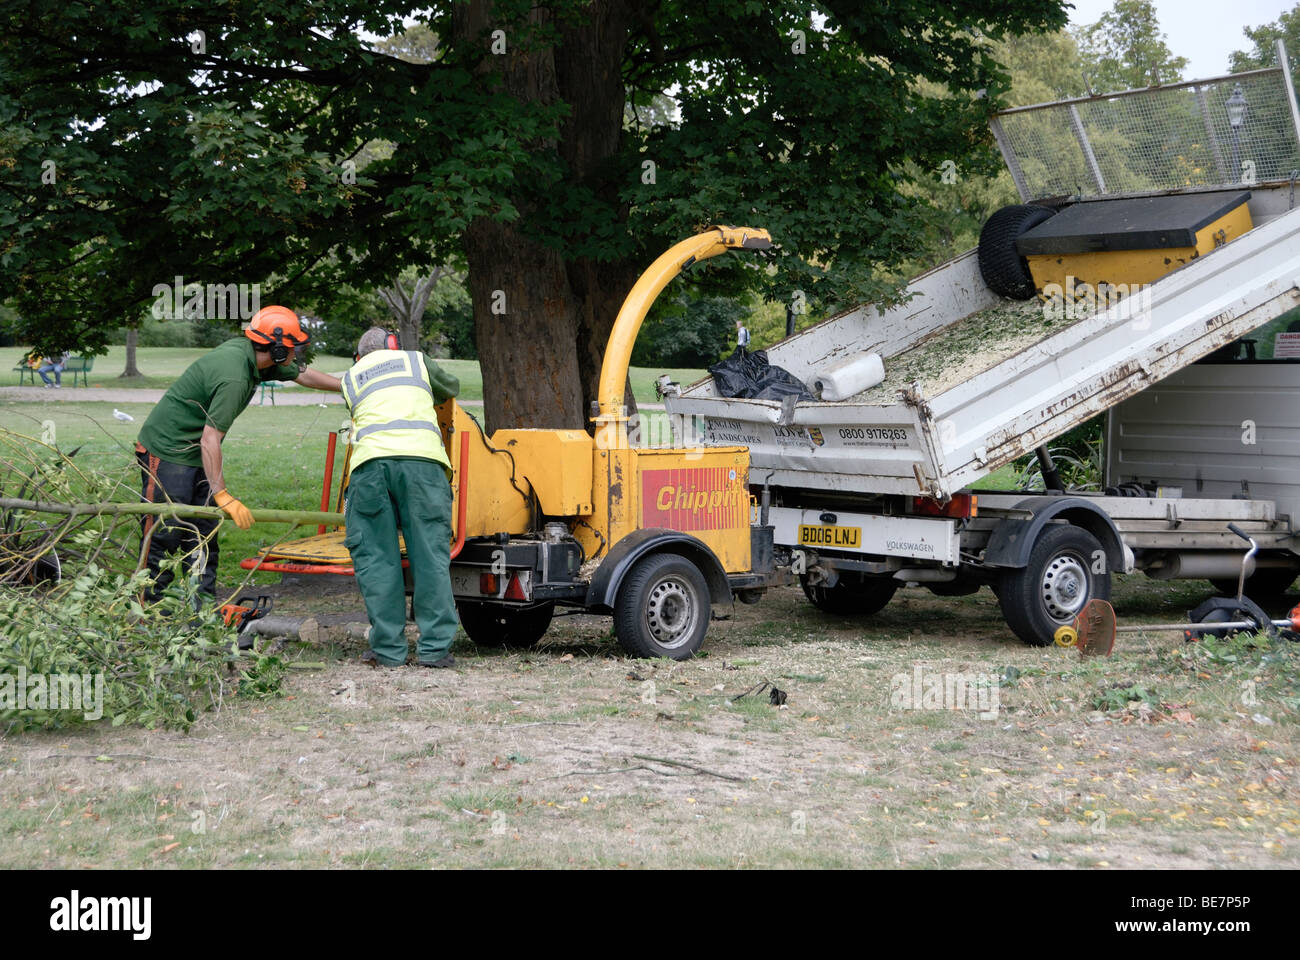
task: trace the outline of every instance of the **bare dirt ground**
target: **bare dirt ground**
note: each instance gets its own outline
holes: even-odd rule
[[[685,663],[628,660],[611,637],[608,619],[584,615],[559,618],[539,649],[508,652],[456,642],[457,670],[371,669],[358,663],[361,643],[289,648],[290,659],[324,662],[324,670],[291,672],[281,700],[224,702],[186,733],[109,727],[0,739],[0,867],[213,867],[274,866],[1191,868],[1300,866],[1300,772],[1297,768],[1297,644],[1270,649],[1185,646],[1173,634],[1129,635],[1109,660],[1081,660],[1073,650],[1023,647],[1005,628],[991,593],[956,599],[904,589],[882,613],[863,621],[836,620],[810,607],[797,589],[784,588],[712,625],[703,657]],[[904,709],[890,692],[919,668],[922,674],[988,674],[1000,679],[996,716],[969,709]],[[1133,578],[1115,591],[1121,621],[1177,619],[1210,590],[1199,583],[1176,587]],[[310,613],[325,621],[364,620],[354,588],[313,583],[273,586],[279,614]],[[784,710],[745,692],[766,679],[788,693]]]

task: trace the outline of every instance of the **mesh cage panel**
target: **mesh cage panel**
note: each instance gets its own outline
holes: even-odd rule
[[[1028,199],[1061,196],[1096,196],[1205,187],[1233,186],[1288,179],[1300,168],[1300,136],[1295,128],[1281,68],[1264,70],[1113,95],[1009,110],[997,114],[994,126],[1009,167]],[[1247,107],[1244,121],[1235,129],[1230,122],[1227,102],[1239,88]]]

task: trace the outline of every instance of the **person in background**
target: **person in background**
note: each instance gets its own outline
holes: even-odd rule
[[[743,356],[746,352],[750,342],[750,335],[742,320],[736,320],[737,346]]]
[[[46,356],[37,370],[41,377],[46,388],[54,387],[61,388],[61,373],[65,369],[69,356],[68,352],[63,352],[55,356]],[[50,371],[54,373],[56,379],[52,382],[49,376]]]

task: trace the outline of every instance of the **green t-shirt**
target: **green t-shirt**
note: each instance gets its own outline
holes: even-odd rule
[[[227,341],[191,364],[154,407],[139,433],[138,440],[150,453],[166,461],[188,466],[201,466],[200,439],[205,426],[210,425],[225,434],[236,418],[246,408],[260,382],[294,380],[302,374],[295,362],[258,371],[252,341],[242,336]]]

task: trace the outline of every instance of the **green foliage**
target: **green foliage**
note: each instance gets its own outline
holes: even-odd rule
[[[1080,28],[1076,33],[1084,63],[1093,91],[1098,93],[1146,87],[1158,83],[1167,83],[1180,81],[1188,60],[1184,57],[1174,56],[1167,47],[1152,0],[1115,0],[1113,6],[1096,23]]]
[[[1092,700],[1093,709],[1107,711],[1124,709],[1131,703],[1145,703],[1154,708],[1161,706],[1159,697],[1142,685],[1134,683],[1132,684],[1118,684],[1100,691]]]
[[[269,696],[278,692],[283,666],[276,659],[234,651],[235,631],[223,623],[218,609],[206,603],[186,568],[193,558],[177,555],[167,562],[174,577],[166,595],[155,604],[141,599],[150,583],[148,571],[136,571],[141,527],[137,517],[111,514],[57,517],[9,509],[0,511],[0,623],[5,624],[0,661],[0,730],[67,727],[102,720],[153,727],[189,727],[201,712],[230,695]],[[0,495],[58,503],[111,502],[118,498],[135,499],[130,483],[120,480],[126,460],[114,471],[79,466],[54,446],[0,428]],[[52,675],[90,679],[75,685],[82,697],[77,709],[54,709],[67,704],[31,702],[21,709],[15,695],[19,678]],[[97,695],[90,705],[83,699],[92,690]]]
[[[735,323],[748,317],[744,305],[725,297],[695,297],[683,294],[669,299],[661,298],[643,325],[633,349],[632,362],[638,366],[693,367],[706,367],[734,348],[736,340]]]
[[[925,170],[913,159],[904,161],[899,192],[918,201],[916,237],[922,249],[896,266],[891,273],[901,279],[910,279],[975,246],[985,221],[1001,207],[1021,201],[994,145],[987,144],[979,161],[968,165],[939,163]],[[992,47],[995,59],[1005,67],[1011,81],[1006,101],[1013,106],[1040,103],[1085,94],[1081,59],[1076,42],[1068,32],[1062,31],[1007,37]],[[921,86],[935,97],[948,96],[945,90],[933,84]]]
[[[1105,464],[1102,446],[1106,415],[1101,414],[1061,436],[1048,451],[1060,477],[1068,490],[1100,490],[1103,484]],[[1036,454],[1032,454],[1015,462],[1014,488],[1022,490],[1043,490],[1045,486]]]
[[[1277,65],[1276,40],[1283,40],[1287,49],[1289,64],[1293,79],[1300,74],[1300,3],[1290,10],[1282,13],[1277,20],[1253,28],[1249,27],[1244,28],[1245,35],[1252,43],[1251,49],[1244,51],[1235,51],[1231,54],[1229,67],[1231,71],[1238,72]]]
[[[462,278],[455,276],[448,276],[439,280],[435,286],[426,308],[423,325],[425,340],[442,354],[452,358],[474,360],[478,358],[474,320],[471,300]]]
[[[194,593],[177,559],[179,598],[143,606],[137,598],[149,582],[147,571],[133,574],[114,573],[93,563],[53,589],[11,586],[0,593],[0,617],[6,624],[6,643],[0,647],[0,677],[55,675],[95,678],[81,690],[102,689],[102,703],[82,701],[77,709],[49,709],[53,703],[26,709],[0,709],[0,728],[11,730],[63,728],[102,720],[116,726],[126,723],[148,727],[188,728],[202,712],[232,694],[258,697],[279,696],[285,666],[276,658],[232,651],[234,631],[223,624],[216,608],[208,607],[190,615]],[[92,545],[87,533],[71,540],[84,548]]]
[[[1066,20],[1060,0],[906,0],[892,4],[670,2],[634,18],[614,38],[628,52],[609,76],[619,100],[658,110],[667,121],[631,124],[595,157],[585,156],[599,118],[588,102],[564,103],[544,93],[505,96],[501,82],[524,52],[588,50],[597,10],[586,0],[551,3],[546,19],[521,0],[482,4],[267,0],[212,9],[186,0],[118,1],[93,5],[9,5],[0,36],[0,218],[0,289],[14,290],[25,339],[39,346],[65,338],[92,352],[148,298],[153,285],[179,275],[202,282],[263,283],[263,302],[316,302],[321,317],[343,283],[363,290],[408,266],[454,257],[471,221],[521,219],[529,237],[574,261],[638,263],[706,223],[754,221],[780,240],[778,272],[743,270],[735,257],[707,263],[703,296],[757,294],[784,303],[798,289],[820,310],[888,296],[895,281],[887,269],[924,251],[929,210],[896,187],[949,159],[966,171],[991,173],[986,119],[1009,88],[994,45],[1013,33],[1057,29]],[[504,30],[511,56],[491,52],[492,29]],[[932,97],[924,84],[941,85],[948,96]],[[374,45],[365,36],[402,38]]]

